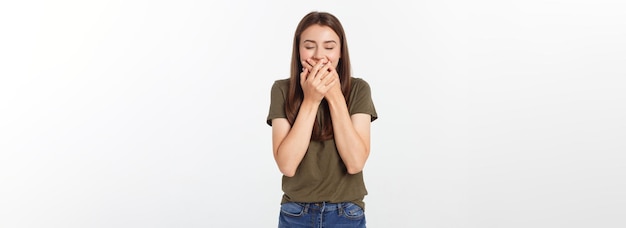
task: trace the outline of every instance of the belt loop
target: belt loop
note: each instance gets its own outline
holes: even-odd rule
[[[307,214],[309,209],[310,204],[308,203],[304,203],[304,213]]]
[[[339,202],[338,204],[337,202],[337,208],[338,206],[337,212],[338,210],[338,214],[340,217],[343,213],[343,206],[341,202]]]

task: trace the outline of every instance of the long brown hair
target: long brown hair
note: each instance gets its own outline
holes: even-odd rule
[[[300,74],[303,67],[300,60],[300,53],[299,48],[301,35],[304,30],[313,25],[328,26],[337,34],[340,40],[340,56],[336,70],[339,76],[342,92],[347,102],[348,101],[351,87],[351,67],[347,43],[345,33],[339,20],[333,15],[329,13],[313,11],[304,16],[297,26],[294,36],[290,75],[290,81],[288,95],[286,100],[285,109],[287,119],[292,126],[297,116],[301,104],[304,96],[300,81]],[[333,130],[329,107],[326,101],[322,99],[321,107],[323,114],[321,121],[316,121],[313,127],[311,139],[318,141],[332,139],[334,135]]]

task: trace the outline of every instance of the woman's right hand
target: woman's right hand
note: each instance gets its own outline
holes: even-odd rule
[[[323,99],[326,94],[337,82],[337,77],[330,77],[331,75],[329,68],[331,65],[327,59],[322,59],[316,63],[312,60],[303,61],[302,64],[304,66],[300,75],[300,82],[304,95],[304,99],[312,101],[318,103]]]

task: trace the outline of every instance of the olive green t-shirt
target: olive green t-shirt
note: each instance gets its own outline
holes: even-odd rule
[[[284,194],[281,203],[292,202],[310,203],[315,202],[328,202],[332,203],[345,202],[352,202],[364,208],[363,200],[367,192],[363,179],[363,173],[349,174],[337,150],[334,139],[322,141],[311,141],[304,157],[298,167],[293,177],[282,176],[282,187]],[[371,115],[371,122],[378,118],[371,96],[369,84],[361,78],[352,78],[352,86],[349,98],[349,105],[348,109],[350,114],[363,113]],[[282,79],[274,82],[271,91],[271,102],[267,122],[271,127],[271,120],[275,118],[286,118],[284,107],[289,87],[289,79]],[[318,116],[322,113],[321,106],[318,110]]]

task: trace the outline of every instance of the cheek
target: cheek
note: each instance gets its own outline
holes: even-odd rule
[[[305,49],[300,49],[300,59],[303,60],[309,59],[313,57],[313,52]]]
[[[339,61],[340,57],[340,53],[338,52],[333,52],[332,54],[328,55],[329,60],[334,63],[335,67],[336,67]]]

